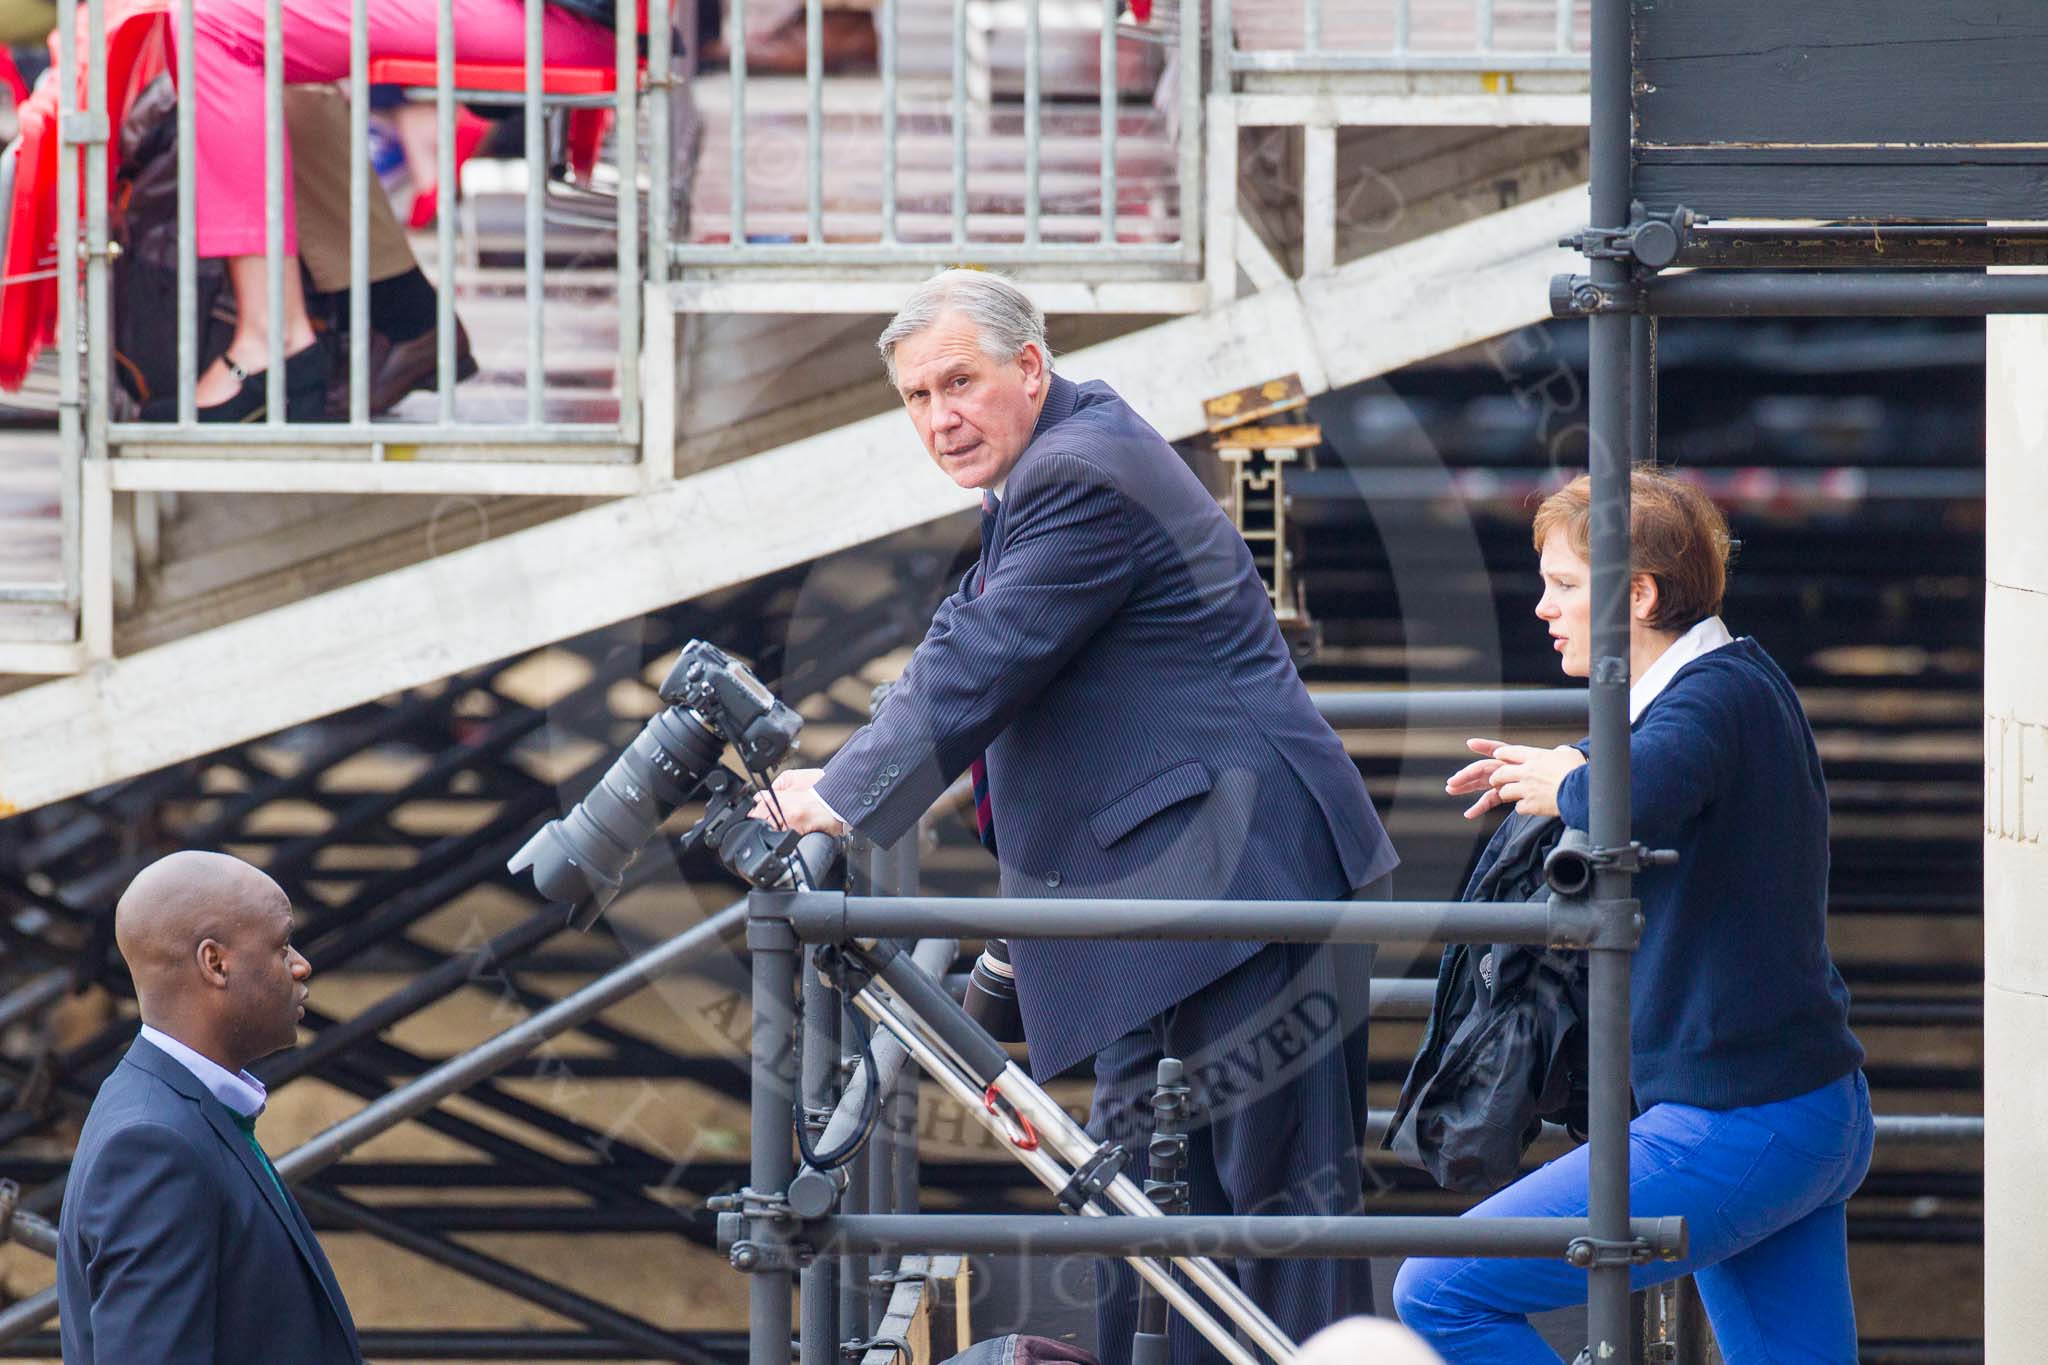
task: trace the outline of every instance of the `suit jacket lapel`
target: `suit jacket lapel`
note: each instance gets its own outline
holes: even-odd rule
[[[138,1039],[124,1059],[139,1066],[194,1102],[285,1227],[354,1343],[354,1324],[326,1260],[295,1203],[288,1204],[251,1143],[227,1108],[187,1069],[145,1039]]]

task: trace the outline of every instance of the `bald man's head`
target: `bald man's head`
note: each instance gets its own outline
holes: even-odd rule
[[[218,853],[187,851],[170,855],[146,867],[131,883],[116,906],[115,938],[134,980],[143,1020],[234,1070],[294,1042],[310,967],[291,945],[290,900],[271,878],[242,860]]]

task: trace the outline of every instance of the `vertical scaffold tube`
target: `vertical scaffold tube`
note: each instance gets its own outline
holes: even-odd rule
[[[1631,377],[1631,317],[1605,312],[1589,320],[1589,459],[1591,478],[1592,661],[1589,688],[1591,750],[1589,839],[1595,848],[1619,848],[1630,837],[1629,724],[1629,388]],[[1610,948],[1591,951],[1589,982],[1589,1218],[1593,1236],[1602,1242],[1621,1243],[1629,1239],[1630,951]],[[1594,229],[1625,227],[1629,216],[1630,92],[1629,16],[1624,0],[1592,0],[1590,216]],[[1594,1362],[1628,1358],[1629,1278],[1626,1262],[1589,1270],[1588,1338]],[[1600,901],[1624,900],[1632,891],[1628,873],[1604,868],[1595,878],[1592,894]],[[1594,280],[1610,288],[1624,288],[1629,272],[1617,259],[1594,258],[1590,267]]]
[[[752,1014],[751,1029],[750,1190],[763,1195],[785,1193],[795,1172],[791,1145],[791,1092],[785,1068],[791,1046],[791,1029],[796,967],[796,944],[786,925],[751,917],[747,939],[751,957]],[[756,1269],[749,1277],[750,1365],[789,1365],[792,1297],[791,1276],[779,1268]]]
[[[839,1064],[839,1021],[843,1009],[838,993],[814,970],[806,970],[802,979],[803,1037],[800,1062],[803,1112],[801,1117],[814,1149],[823,1134],[827,1117],[837,1100]],[[840,1257],[818,1257],[802,1270],[799,1283],[800,1365],[831,1365],[838,1360],[838,1288]]]

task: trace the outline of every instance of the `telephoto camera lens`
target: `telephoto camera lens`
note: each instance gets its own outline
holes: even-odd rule
[[[998,1042],[1020,1042],[1025,1040],[1013,969],[1010,962],[1007,942],[1000,939],[988,939],[972,970],[964,993],[963,1006],[966,1013],[978,1023]]]
[[[585,798],[561,818],[545,824],[506,865],[514,873],[531,867],[537,889],[551,900],[579,905],[578,922],[594,918],[619,892],[625,868],[665,820],[718,765],[725,743],[690,711],[674,706],[654,716]]]

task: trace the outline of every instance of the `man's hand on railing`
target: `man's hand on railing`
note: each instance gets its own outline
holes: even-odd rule
[[[822,833],[844,838],[848,825],[812,790],[825,772],[822,768],[788,770],[776,777],[772,784],[776,799],[772,805],[766,793],[757,795],[750,814],[753,818],[766,820],[780,828],[789,828],[805,834]]]

